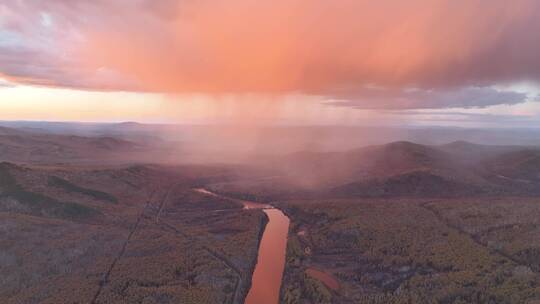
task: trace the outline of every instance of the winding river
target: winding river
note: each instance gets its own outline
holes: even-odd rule
[[[286,248],[289,223],[289,218],[279,209],[272,208],[263,210],[270,219],[264,231],[259,248],[257,264],[252,279],[252,286],[247,296],[245,304],[277,304],[279,300],[280,289],[285,263]]]
[[[263,209],[269,220],[266,226],[259,246],[257,262],[252,278],[252,285],[245,300],[245,304],[277,304],[279,301],[280,290],[285,264],[286,249],[288,232],[290,221],[288,217],[280,210],[270,205],[250,201],[238,200],[243,203],[244,209]],[[215,196],[221,196],[205,189],[195,189],[199,192]]]

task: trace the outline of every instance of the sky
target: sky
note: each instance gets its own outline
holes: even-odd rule
[[[540,127],[540,34],[540,1],[534,0],[377,0],[277,0],[271,1],[249,0],[16,0],[0,2],[0,120],[131,121],[169,123],[221,123],[388,125],[413,125],[513,127]]]

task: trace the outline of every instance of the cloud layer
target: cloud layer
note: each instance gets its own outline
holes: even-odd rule
[[[540,28],[540,0],[442,0],[377,1],[359,0],[278,0],[272,1],[238,0],[160,1],[52,0],[48,1],[22,0],[0,4],[0,75],[14,82],[104,90],[135,90],[174,93],[237,94],[253,93],[268,94],[299,94],[326,96],[331,99],[344,100],[340,104],[363,108],[412,109],[416,108],[481,107],[497,104],[514,104],[525,100],[524,94],[496,91],[489,86],[522,81],[540,82],[540,36],[535,31]]]
[[[463,87],[463,88],[420,90],[422,89],[395,89],[365,88],[352,92],[353,95],[345,96],[338,100],[329,102],[329,104],[364,109],[398,109],[403,110],[407,109],[454,108],[468,108],[487,107],[495,105],[513,105],[527,101],[528,96],[524,93],[509,91],[499,91],[495,89],[487,87]]]

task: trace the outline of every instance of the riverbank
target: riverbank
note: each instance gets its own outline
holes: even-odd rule
[[[235,198],[216,193],[204,188],[193,189],[198,192],[217,197],[231,200],[243,204],[244,210],[261,209],[265,213],[267,221],[264,225],[264,229],[259,229],[258,248],[258,253],[252,275],[250,279],[246,279],[244,285],[250,285],[249,290],[245,298],[244,303],[249,304],[276,304],[279,302],[282,279],[285,266],[286,252],[290,221],[284,212],[268,204]]]
[[[253,256],[250,262],[250,267],[249,265],[250,271],[249,276],[245,280],[245,287],[241,296],[242,302],[240,303],[244,303],[249,291],[252,287],[252,278],[257,264],[258,258],[258,254],[261,244],[264,232],[266,228],[269,221],[268,217],[265,213],[260,222],[258,234],[257,239],[257,254]]]
[[[259,250],[257,266],[253,275],[253,285],[249,292],[245,302],[247,304],[277,304],[279,300],[283,274],[285,266],[285,259],[288,233],[290,220],[278,209],[273,208],[271,209],[263,209],[269,218],[269,222],[264,233]]]

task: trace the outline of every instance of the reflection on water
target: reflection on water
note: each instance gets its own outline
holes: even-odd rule
[[[286,250],[288,231],[290,222],[288,217],[281,211],[269,205],[255,202],[233,199],[242,203],[245,210],[254,209],[263,209],[269,219],[264,231],[260,244],[257,262],[252,279],[252,285],[245,302],[247,304],[277,304],[279,300],[280,289],[285,263]],[[202,188],[196,188],[197,192],[218,197],[227,198]]]
[[[230,198],[223,196],[219,195],[208,190],[203,188],[196,188],[195,191],[205,194],[217,197],[220,197],[233,200],[242,203],[243,207],[243,209],[249,210],[250,209],[262,209],[273,208],[271,205],[260,203],[255,202],[236,199]]]
[[[203,188],[195,188],[197,189],[193,189],[197,192],[213,196],[218,196],[218,195]]]
[[[243,209],[249,210],[250,209],[272,209],[273,207],[271,205],[259,203],[248,201],[241,201],[243,205]]]
[[[289,218],[277,209],[265,209],[264,212],[268,215],[269,221],[264,232],[259,249],[258,260],[252,279],[252,285],[245,302],[247,304],[277,304],[279,300],[279,295],[283,272],[284,271],[287,237],[289,225]]]

